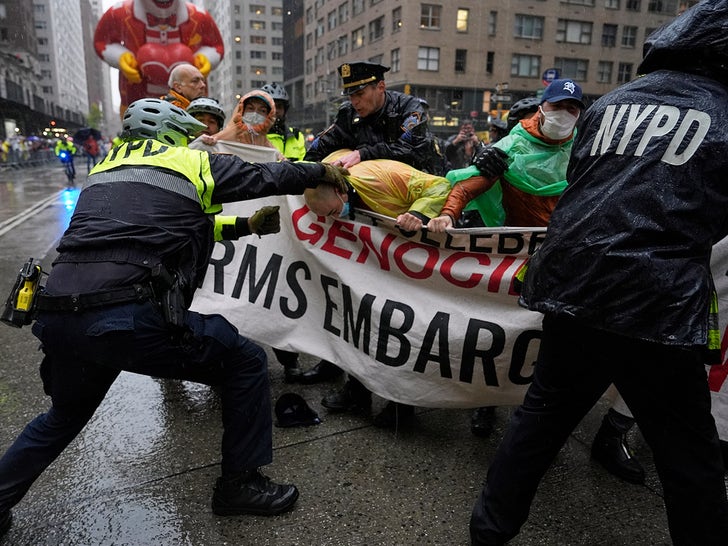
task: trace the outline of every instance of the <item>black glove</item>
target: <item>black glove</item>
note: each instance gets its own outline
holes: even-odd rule
[[[478,151],[472,161],[472,164],[477,167],[481,174],[487,178],[499,178],[504,172],[508,170],[508,155],[501,150],[492,146],[485,146]]]
[[[343,194],[347,193],[349,187],[345,176],[350,174],[348,170],[340,166],[324,163],[320,163],[325,169],[325,173],[322,179],[322,181],[335,187],[339,192]]]
[[[255,212],[252,216],[248,218],[248,223],[251,233],[255,233],[259,236],[274,233],[280,232],[280,219],[279,206],[265,206]]]

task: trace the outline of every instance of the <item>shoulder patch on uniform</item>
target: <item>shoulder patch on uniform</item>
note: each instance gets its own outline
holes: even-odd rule
[[[409,115],[409,117],[405,119],[401,127],[405,132],[411,131],[421,123],[422,123],[422,114],[418,112],[414,112]]]

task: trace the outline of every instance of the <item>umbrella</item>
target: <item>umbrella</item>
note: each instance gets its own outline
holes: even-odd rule
[[[97,130],[89,127],[85,127],[77,131],[73,136],[74,142],[81,143],[87,140],[90,135],[97,141],[102,139],[101,133]]]

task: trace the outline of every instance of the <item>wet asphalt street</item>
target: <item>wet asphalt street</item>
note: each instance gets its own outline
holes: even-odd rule
[[[273,402],[286,391],[301,393],[324,422],[311,428],[274,429],[274,463],[263,470],[277,481],[294,482],[302,494],[293,512],[276,517],[216,517],[210,510],[211,489],[219,473],[220,405],[216,393],[204,386],[123,373],[89,425],[38,481],[14,510],[14,524],[0,544],[15,545],[429,545],[467,545],[469,516],[491,457],[506,426],[509,408],[498,408],[496,432],[489,438],[477,438],[469,432],[469,410],[418,409],[414,426],[397,432],[376,429],[368,416],[330,415],[320,404],[321,397],[337,385],[284,385],[282,368],[269,350]],[[641,546],[670,544],[659,485],[647,446],[636,429],[630,434],[632,444],[647,472],[647,483],[640,487],[618,481],[589,459],[590,444],[608,404],[604,400],[589,414],[572,435],[540,487],[528,522],[512,545],[568,545]],[[46,167],[0,171],[0,297],[4,301],[22,263],[30,256],[41,259],[48,270],[57,242],[70,217],[76,192],[65,191],[62,167],[53,164]],[[29,328],[15,329],[0,324],[0,451],[4,452],[25,424],[48,407],[37,372],[41,354]],[[304,368],[315,364],[318,358],[303,356]],[[78,163],[79,181],[83,180],[86,168]],[[374,413],[384,404],[375,398]]]

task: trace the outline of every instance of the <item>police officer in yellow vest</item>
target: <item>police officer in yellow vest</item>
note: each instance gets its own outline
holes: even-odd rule
[[[30,423],[0,460],[0,518],[8,522],[11,507],[21,500],[30,486],[85,426],[122,370],[163,378],[177,378],[221,387],[223,433],[221,473],[213,492],[212,509],[217,515],[255,514],[269,516],[291,509],[299,494],[296,486],[276,484],[258,470],[272,461],[272,431],[270,396],[266,356],[262,348],[244,337],[221,315],[204,315],[188,310],[194,293],[207,269],[214,238],[277,232],[278,224],[257,213],[250,218],[234,218],[227,225],[214,227],[213,215],[220,211],[222,203],[273,195],[298,194],[320,182],[346,188],[340,168],[313,162],[248,163],[234,156],[187,149],[187,140],[205,127],[183,110],[159,99],[142,99],[129,105],[123,118],[123,144],[113,149],[90,173],[70,223],[59,244],[58,255],[46,284],[46,294],[40,297],[33,332],[41,341],[45,357],[40,368],[45,390],[53,398],[50,410]]]
[[[288,94],[284,87],[278,83],[265,84],[261,89],[270,95],[273,99],[275,104],[276,116],[275,122],[267,133],[267,137],[285,158],[291,161],[295,161],[302,160],[306,152],[304,135],[299,129],[286,125],[286,116],[289,110],[290,102]]]

